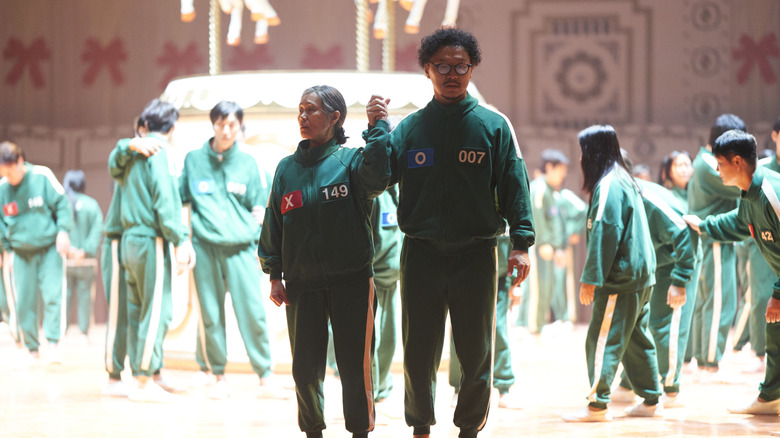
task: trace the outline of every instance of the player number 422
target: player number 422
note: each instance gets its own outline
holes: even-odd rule
[[[471,150],[467,150],[463,149],[459,151],[458,158],[459,162],[463,163],[476,164],[481,164],[483,159],[486,154],[486,152]]]

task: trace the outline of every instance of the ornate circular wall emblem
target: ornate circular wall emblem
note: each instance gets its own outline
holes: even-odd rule
[[[639,138],[634,146],[633,150],[635,151],[637,156],[643,159],[645,159],[655,156],[656,146],[653,141],[649,138],[644,136]],[[639,164],[638,162],[634,164]]]
[[[588,54],[583,51],[578,51],[573,55],[563,59],[556,77],[562,96],[566,98],[574,100],[581,103],[598,96],[602,93],[603,86],[607,78],[607,74],[604,68],[602,60],[599,58]]]
[[[709,1],[701,1],[693,5],[691,12],[691,20],[693,25],[699,30],[704,31],[708,31],[716,29],[720,25],[721,19],[721,12],[719,7],[716,3]]]
[[[710,123],[721,113],[720,108],[720,100],[715,94],[709,93],[701,93],[694,96],[691,105],[691,111],[694,118],[697,122],[704,123]]]
[[[712,47],[699,47],[693,51],[691,58],[692,71],[698,76],[703,77],[711,77],[717,74],[721,67],[721,60],[720,55],[717,49]]]

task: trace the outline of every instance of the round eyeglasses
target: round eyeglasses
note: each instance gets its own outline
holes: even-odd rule
[[[440,75],[448,75],[453,68],[458,75],[465,75],[469,70],[472,66],[472,64],[463,63],[459,63],[455,65],[444,63],[435,64],[429,61],[436,69]]]

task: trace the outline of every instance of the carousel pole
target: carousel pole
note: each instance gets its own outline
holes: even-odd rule
[[[220,9],[218,0],[210,0],[209,21],[209,75],[221,74],[221,44],[219,39],[221,31],[220,26]]]
[[[360,72],[367,72],[369,69],[369,42],[368,19],[368,0],[356,0],[356,69]]]
[[[387,33],[383,41],[383,55],[382,59],[383,63],[383,72],[391,72],[395,71],[395,17],[394,0],[387,0],[385,3],[387,15]]]

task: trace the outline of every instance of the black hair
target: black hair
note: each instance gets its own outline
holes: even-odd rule
[[[149,131],[165,134],[169,133],[179,116],[179,112],[171,103],[162,101],[158,99],[154,99],[145,107],[139,118],[139,122],[143,120]]]
[[[581,164],[583,175],[583,190],[591,196],[601,178],[613,168],[617,163],[629,176],[633,180],[630,169],[623,158],[617,135],[613,127],[609,125],[593,125],[579,132],[578,137],[582,153]]]
[[[24,160],[24,153],[22,149],[17,145],[9,141],[3,141],[0,145],[0,164],[8,164],[17,163],[20,157]]]
[[[669,189],[673,188],[673,183],[670,176],[672,167],[674,163],[678,156],[684,155],[691,159],[690,154],[686,151],[672,151],[672,152],[663,157],[661,163],[659,171],[659,176],[658,183],[663,186]]]
[[[422,69],[430,59],[440,48],[449,46],[456,47],[462,47],[468,54],[471,63],[473,67],[478,66],[481,61],[481,51],[478,43],[474,35],[466,31],[455,28],[442,28],[422,38],[420,46],[418,50],[418,63]]]
[[[345,144],[348,138],[345,133],[343,126],[347,113],[347,107],[343,96],[336,88],[326,85],[319,85],[308,88],[303,92],[302,96],[313,94],[319,98],[325,111],[329,115],[339,110],[340,116],[334,127],[334,136],[338,144]]]
[[[775,121],[772,130],[774,132],[780,132],[780,117],[778,117]]]
[[[212,108],[210,115],[210,119],[213,125],[215,123],[220,119],[227,118],[231,114],[235,114],[236,118],[238,119],[239,123],[243,124],[243,118],[244,114],[243,110],[237,103],[230,101],[221,101]]]
[[[76,206],[77,195],[84,192],[85,188],[85,173],[81,170],[68,170],[63,177],[63,186],[67,197],[71,204],[71,208],[75,218],[77,214]]]
[[[735,129],[747,132],[745,123],[741,118],[733,114],[727,114],[729,113],[720,115],[712,126],[710,130],[709,142],[707,143],[712,147],[714,147],[715,142],[724,132]]]
[[[740,130],[734,129],[725,132],[717,138],[713,147],[713,155],[725,157],[730,160],[735,156],[739,156],[747,162],[752,167],[756,167],[756,152],[757,144],[755,139],[752,135]]]
[[[556,166],[561,164],[567,166],[569,165],[569,161],[565,154],[561,151],[556,149],[546,149],[542,151],[540,158],[541,158],[541,163],[540,170],[545,173],[547,164],[551,164],[552,166]]]

